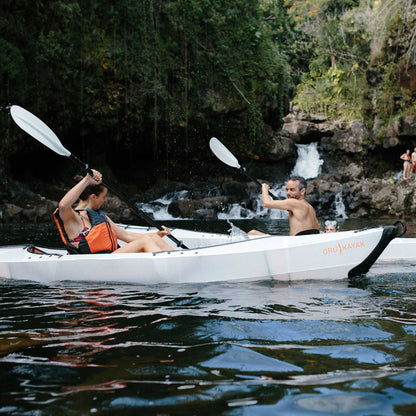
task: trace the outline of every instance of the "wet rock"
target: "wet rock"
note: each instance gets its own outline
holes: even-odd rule
[[[357,164],[347,165],[346,172],[333,174],[324,174],[314,179],[308,181],[307,199],[315,208],[319,218],[335,217],[338,211],[337,202],[341,195],[348,217],[353,218],[372,217],[384,215],[398,217],[413,216],[416,212],[416,197],[413,180],[409,181],[400,180],[396,183],[390,183],[387,178],[365,178],[362,172],[362,168]],[[217,192],[223,195],[198,199],[186,198],[172,202],[167,209],[172,216],[179,218],[210,219],[216,218],[219,212],[227,211],[232,203],[238,204],[241,208],[240,214],[242,218],[249,215],[256,207],[260,190],[256,183],[230,183],[224,187],[218,187]],[[18,203],[7,202],[2,204],[1,209],[2,213],[0,220],[4,222],[51,222],[53,212],[57,205],[57,201],[51,201],[34,194],[29,194]],[[128,206],[110,194],[105,210],[115,222],[132,223],[137,219]],[[152,212],[147,213],[152,218]]]
[[[342,129],[335,131],[333,137],[324,137],[320,143],[323,149],[328,152],[335,153],[359,153],[363,151],[363,143],[368,137],[369,133],[366,127],[362,121],[356,121],[351,123],[350,123]]]
[[[337,182],[333,175],[322,175],[324,176],[308,181],[306,198],[309,203],[312,204],[317,212],[318,216],[335,216],[337,211],[336,202],[336,195],[342,192],[343,186],[341,183]]]
[[[324,137],[332,137],[336,131],[342,128],[342,124],[338,122],[334,123],[329,121],[326,116],[322,115],[299,113],[292,113],[283,118],[284,122],[280,135],[292,138],[293,141],[297,143],[308,143],[318,141]]]
[[[196,200],[197,204],[201,204],[203,209],[213,209],[217,211],[218,212],[220,211],[225,207],[223,206],[229,202],[229,200],[227,196],[219,196],[217,197],[212,197],[204,198],[198,201],[197,202]]]
[[[220,196],[216,197],[212,197],[204,198],[199,200],[185,199],[174,201],[170,204],[168,208],[168,212],[175,217],[186,218],[198,218],[205,212],[212,218],[213,214],[222,211],[224,207],[228,202],[228,198],[225,196]]]
[[[416,136],[416,117],[412,115],[409,115],[405,116],[401,116],[394,119],[393,125],[393,129],[394,133],[398,136]]]
[[[36,194],[32,194],[25,197],[27,198],[25,203],[19,206],[12,203],[6,203],[4,204],[2,220],[5,222],[29,222],[36,223],[53,221],[52,215],[58,204],[56,201],[51,201]]]
[[[189,186],[182,182],[161,180],[158,180],[152,187],[141,194],[135,195],[132,199],[135,201],[152,201],[157,199],[167,194],[189,189]]]
[[[2,219],[5,222],[11,222],[15,219],[19,217],[23,210],[23,208],[11,203],[5,203],[3,208],[2,211],[3,212]]]
[[[107,193],[107,202],[103,208],[106,213],[113,221],[118,222],[127,223],[134,222],[140,215],[138,210],[134,210],[116,196]],[[134,202],[130,201],[133,205],[134,207]]]
[[[210,209],[202,208],[204,209],[199,209],[195,210],[192,214],[192,218],[195,219],[216,219],[217,217],[217,211],[214,209]]]
[[[343,169],[339,171],[334,175],[335,179],[342,183],[344,183],[348,182],[352,180],[356,180],[362,178],[364,174],[364,170],[363,167],[355,163],[350,163]]]
[[[194,209],[194,201],[189,199],[181,199],[183,200],[178,200],[171,202],[168,208],[168,211],[172,216],[182,218],[190,218]]]
[[[412,150],[412,146],[408,146],[407,140],[416,138],[416,117],[412,115],[408,115],[406,116],[400,116],[395,118],[392,123],[385,127],[376,122],[373,130],[375,139],[375,144],[381,146],[386,149],[398,146],[403,142],[404,145]]]
[[[234,181],[230,181],[223,184],[222,187],[223,193],[228,196],[230,202],[233,203],[237,202],[242,203],[240,202],[248,203],[250,199],[251,193],[248,185],[245,183]]]
[[[283,160],[289,158],[295,158],[297,153],[295,143],[292,137],[288,136],[283,130],[273,137],[271,146],[271,150],[269,152],[269,159],[277,161]]]

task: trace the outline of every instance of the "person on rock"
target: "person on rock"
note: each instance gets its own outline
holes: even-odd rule
[[[305,197],[307,184],[305,179],[300,176],[291,176],[287,182],[286,189],[287,199],[281,200],[273,200],[269,195],[270,186],[264,182],[262,185],[262,203],[265,208],[270,209],[274,209],[287,210],[289,214],[289,219],[290,235],[295,235],[320,234],[320,225],[317,219],[314,208],[306,201]],[[252,230],[247,234],[252,235],[267,235],[256,230]]]
[[[415,146],[414,150],[411,155],[411,161],[412,165],[411,170],[412,174],[416,169],[416,148]]]
[[[411,167],[412,167],[410,150],[408,148],[405,153],[400,156],[400,159],[404,160],[403,167],[403,180],[407,180],[410,179],[411,173]]]
[[[69,252],[79,254],[104,253],[127,253],[150,252],[173,250],[171,246],[164,241],[163,237],[170,234],[170,230],[163,226],[163,231],[143,234],[128,232],[114,223],[100,208],[106,201],[107,189],[102,183],[102,176],[100,172],[92,169],[92,177],[89,173],[76,184],[73,188],[69,190],[59,203],[58,207],[54,213],[54,218],[62,239]],[[118,240],[123,241],[127,244],[118,247]],[[72,206],[78,201],[75,210]]]

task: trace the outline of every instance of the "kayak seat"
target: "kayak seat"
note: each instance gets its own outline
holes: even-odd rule
[[[42,250],[33,245],[30,245],[26,247],[26,249],[27,251],[32,254],[44,255],[55,256],[61,257],[62,256],[61,254],[53,253],[49,253]]]

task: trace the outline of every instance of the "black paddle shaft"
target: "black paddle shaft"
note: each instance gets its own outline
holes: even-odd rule
[[[240,170],[240,172],[244,174],[246,176],[252,181],[256,183],[260,186],[261,189],[262,185],[257,179],[256,179],[252,177],[247,173],[245,168],[243,167],[241,167]],[[272,199],[280,199],[276,196],[275,196],[269,189],[268,193]]]
[[[163,227],[142,211],[140,210],[132,203],[125,197],[122,195],[112,187],[106,183],[102,182],[103,186],[104,186],[111,192],[115,195],[123,202],[132,210],[133,214],[142,219],[152,226],[162,231],[163,231]],[[83,163],[82,161],[72,154],[69,157],[70,159],[84,169],[93,177],[93,173],[87,164]],[[167,237],[174,241],[177,246],[187,250],[189,248],[181,241],[177,239],[172,235],[168,233]]]

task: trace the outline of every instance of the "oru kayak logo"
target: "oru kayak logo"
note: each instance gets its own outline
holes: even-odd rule
[[[323,253],[324,255],[337,254],[342,255],[343,252],[349,250],[361,248],[365,246],[365,244],[363,240],[354,242],[342,244],[338,242],[337,244],[323,249]]]

